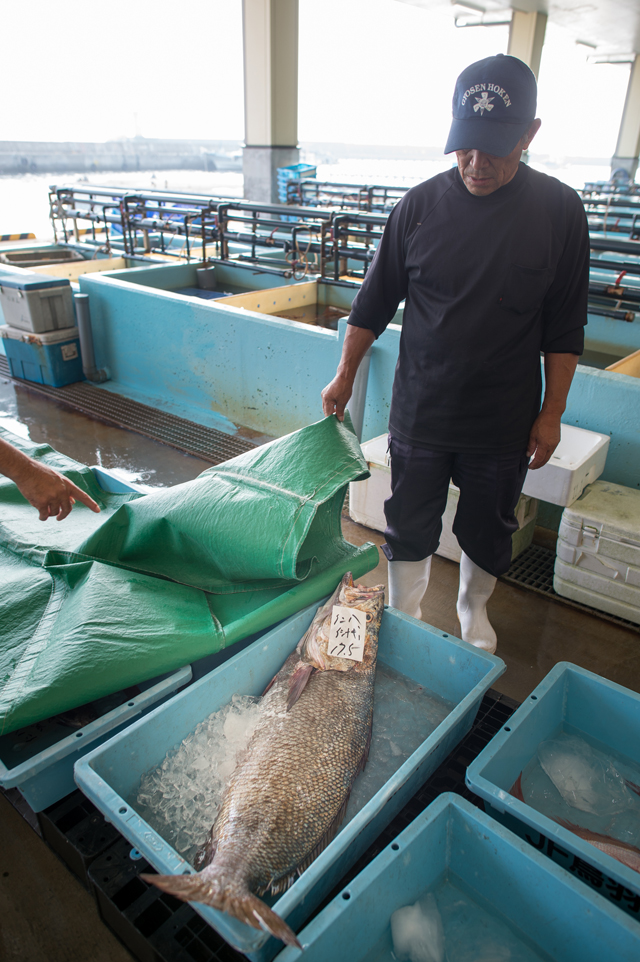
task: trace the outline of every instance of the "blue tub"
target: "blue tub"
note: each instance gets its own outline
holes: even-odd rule
[[[557,734],[561,729],[593,738],[640,762],[640,695],[570,663],[560,663],[555,666],[468,768],[466,781],[469,788],[485,800],[485,810],[509,828],[640,921],[640,875],[510,794],[510,789],[520,773],[535,754],[540,742]]]
[[[449,715],[393,775],[273,907],[296,930],[470,729],[484,694],[506,668],[501,660],[388,607],[383,617],[379,645],[379,661],[422,684],[456,706]],[[317,608],[315,604],[288,619],[185,691],[78,762],[74,774],[80,788],[160,873],[181,873],[189,869],[184,859],[142,819],[125,800],[136,791],[141,774],[158,765],[169,750],[175,747],[209,714],[228,703],[233,693],[252,695],[261,693],[308,627]],[[280,942],[209,907],[195,903],[196,910],[229,942],[236,946],[254,962],[271,960],[282,947]]]
[[[140,692],[78,730],[71,730],[51,718],[0,737],[0,785],[4,788],[18,788],[35,813],[41,811],[75,790],[73,770],[75,762],[84,754],[127,726],[132,720],[144,714],[190,682],[192,676],[191,667],[187,666],[172,673],[163,675],[139,684]]]
[[[527,939],[530,945],[557,962],[636,962],[640,957],[640,928],[621,911],[578,883],[570,873],[550,861],[460,797],[446,792],[428,807],[298,935],[305,952],[289,947],[279,954],[276,962],[322,962],[349,958],[349,962],[384,962],[393,958],[389,916],[400,907],[413,903],[424,893],[438,885],[445,877],[477,902],[501,915]]]

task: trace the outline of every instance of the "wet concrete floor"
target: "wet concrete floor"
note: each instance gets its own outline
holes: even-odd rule
[[[132,958],[100,920],[92,899],[0,793],[0,959],[13,962],[123,962]],[[569,660],[633,689],[640,690],[640,634],[523,589],[499,582],[489,605],[489,614],[499,636],[498,654],[507,662],[507,670],[494,687],[521,702],[558,661]],[[193,479],[210,464],[138,435],[90,419],[0,378],[0,424],[17,434],[44,442],[84,463],[118,470],[122,478],[154,486],[167,486]],[[455,611],[458,574],[458,564],[436,556],[433,561],[431,583],[422,606],[423,620],[453,635],[460,633]],[[346,539],[357,545],[370,540],[380,546],[384,536],[343,518],[343,529]],[[379,566],[361,579],[365,584],[387,583],[386,560],[381,552]]]

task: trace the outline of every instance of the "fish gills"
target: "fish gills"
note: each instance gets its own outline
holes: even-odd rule
[[[262,717],[231,779],[197,867],[203,867],[196,875],[142,877],[180,899],[205,903],[300,948],[294,932],[257,895],[284,892],[333,838],[344,816],[353,782],[366,763],[370,744],[379,628],[384,606],[384,586],[354,586],[351,575],[347,573],[328,602],[318,609],[312,624],[262,697]],[[329,633],[333,604],[365,611],[367,626],[362,662],[329,656]]]

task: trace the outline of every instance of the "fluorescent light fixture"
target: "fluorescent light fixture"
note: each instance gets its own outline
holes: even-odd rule
[[[597,49],[597,44],[584,40],[577,39],[575,42],[577,46],[578,45],[586,47],[593,49]]]
[[[619,54],[597,55],[587,56],[587,62],[593,64],[632,64],[636,58],[636,53],[623,53]]]

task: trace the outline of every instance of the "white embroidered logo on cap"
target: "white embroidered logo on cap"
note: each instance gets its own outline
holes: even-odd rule
[[[490,102],[495,98],[493,97],[489,97],[487,93],[483,92],[482,97],[476,97],[476,103],[473,108],[474,112],[480,111],[481,116],[483,115],[485,108],[488,112],[492,110],[494,105]]]

